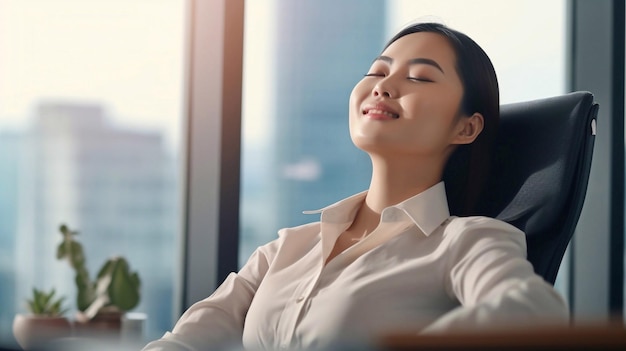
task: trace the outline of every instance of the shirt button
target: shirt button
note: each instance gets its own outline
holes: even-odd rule
[[[298,303],[303,301],[304,300],[304,296],[301,296],[297,298],[296,301],[297,303],[298,301]]]

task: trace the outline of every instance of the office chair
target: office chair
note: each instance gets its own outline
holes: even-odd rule
[[[492,166],[484,189],[479,196],[480,214],[494,217],[512,224],[526,233],[528,248],[528,259],[533,265],[535,272],[553,285],[567,246],[573,234],[581,212],[586,193],[591,164],[598,105],[590,92],[574,92],[565,95],[525,102],[502,105],[500,121]],[[452,157],[447,168],[458,170],[444,173],[446,188],[459,187],[459,182],[455,177],[459,169],[466,169],[461,158]]]

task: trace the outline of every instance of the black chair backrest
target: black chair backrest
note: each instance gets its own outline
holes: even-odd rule
[[[591,92],[573,92],[565,95],[525,102],[502,105],[500,123],[495,150],[495,156],[488,181],[480,201],[484,214],[508,222],[526,233],[528,246],[528,260],[533,264],[535,271],[547,281],[553,284],[567,246],[573,234],[581,212],[588,184],[595,134],[595,127],[598,107]],[[454,188],[455,180],[444,178],[447,187],[450,182]]]

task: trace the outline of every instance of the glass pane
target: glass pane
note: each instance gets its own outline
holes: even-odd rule
[[[433,19],[465,32],[477,41],[491,57],[499,77],[502,104],[557,95],[565,92],[565,1],[416,1],[303,1],[275,0],[261,5],[254,1],[246,2],[244,61],[244,93],[240,261],[242,265],[256,247],[275,238],[278,228],[301,224],[318,219],[303,215],[300,211],[319,208],[368,188],[370,175],[370,164],[367,156],[353,146],[349,138],[347,118],[349,95],[354,85],[368,69],[373,58],[379,54],[385,41],[411,21]]]
[[[370,173],[369,157],[352,145],[349,135],[347,120],[347,104],[350,93],[382,46],[385,38],[385,21],[380,20],[386,11],[385,2],[355,0],[336,2],[324,0],[300,2],[288,1],[246,2],[244,54],[243,135],[240,261],[244,261],[257,246],[274,238],[278,228],[301,224],[311,220],[301,211],[319,208],[367,187]]]
[[[56,249],[62,238],[58,228],[63,223],[80,232],[78,238],[84,247],[88,271],[93,279],[107,258],[118,255],[125,257],[141,278],[141,302],[133,311],[147,313],[145,336],[151,340],[161,335],[172,326],[177,277],[180,206],[180,168],[185,0],[135,1],[84,1],[66,0],[44,1],[3,0],[0,4],[0,331],[0,344],[13,342],[11,324],[15,314],[26,312],[25,299],[30,297],[32,287],[52,289],[67,297],[68,317],[76,313],[74,273],[67,262],[56,260]]]

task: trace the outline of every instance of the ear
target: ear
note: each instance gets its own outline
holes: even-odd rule
[[[478,136],[482,132],[484,125],[484,119],[481,113],[475,113],[469,117],[462,117],[460,118],[456,127],[456,133],[452,142],[454,144],[469,144],[473,142]]]

